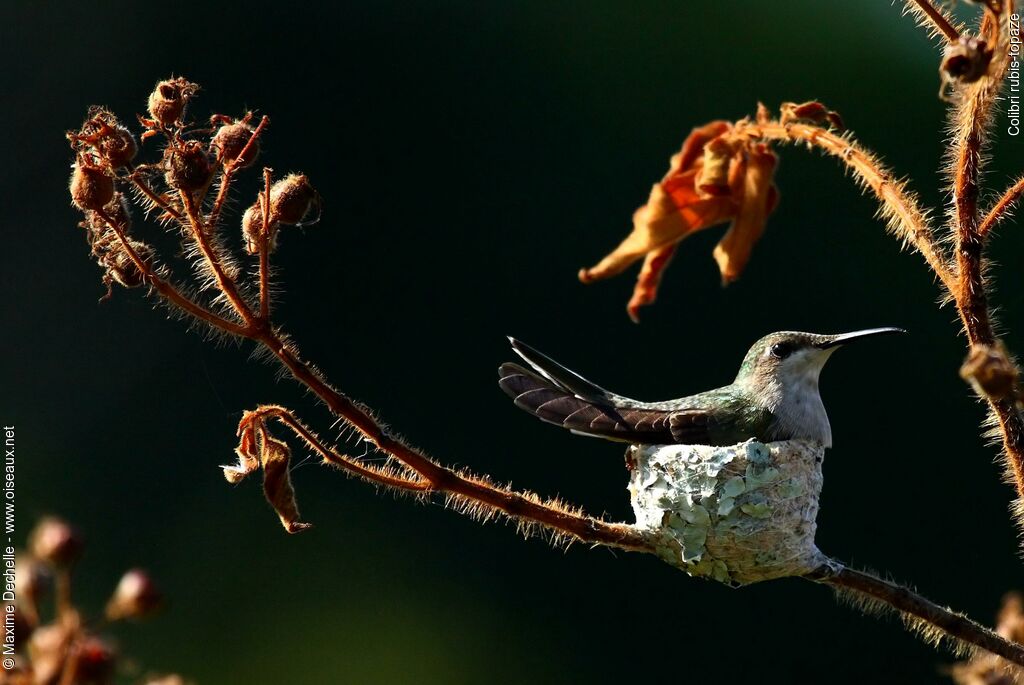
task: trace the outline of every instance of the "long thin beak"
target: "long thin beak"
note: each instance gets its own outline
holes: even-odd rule
[[[869,329],[831,336],[829,336],[826,340],[815,345],[818,349],[827,349],[847,344],[852,341],[874,336],[901,333],[907,333],[904,329],[892,327],[879,328]]]

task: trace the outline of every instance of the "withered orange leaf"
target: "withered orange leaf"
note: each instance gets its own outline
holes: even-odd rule
[[[754,245],[764,232],[768,214],[772,211],[777,200],[777,194],[772,183],[777,161],[777,156],[763,145],[756,145],[751,149],[746,159],[738,210],[731,226],[713,251],[713,256],[719,267],[724,285],[737,279],[748,262]]]
[[[716,121],[692,130],[677,154],[672,157],[669,170],[660,182],[653,186],[647,203],[633,214],[633,231],[610,253],[594,266],[579,270],[579,280],[588,283],[617,275],[643,257],[645,261],[627,309],[632,319],[636,322],[640,307],[654,303],[665,267],[670,263],[677,244],[691,234],[732,219],[733,224],[713,253],[725,283],[736,280],[748,261],[754,244],[763,232],[766,219],[777,203],[778,195],[772,181],[778,158],[767,146],[736,134],[732,125],[724,121]]]
[[[312,524],[300,522],[298,509],[291,482],[289,469],[291,454],[287,444],[264,433],[261,448],[261,460],[264,472],[264,492],[267,500],[274,508],[286,530],[290,533],[296,533],[310,528]]]
[[[299,522],[299,513],[290,477],[291,452],[286,443],[271,436],[267,429],[263,415],[257,411],[244,413],[238,429],[239,443],[235,450],[238,460],[236,464],[222,467],[225,478],[231,483],[238,483],[259,467],[263,467],[263,485],[265,497],[278,515],[285,529],[292,534],[310,528],[312,524]]]

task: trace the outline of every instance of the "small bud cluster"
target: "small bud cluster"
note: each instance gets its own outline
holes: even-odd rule
[[[270,205],[266,231],[267,245],[271,253],[276,247],[276,235],[280,226],[300,225],[314,207],[320,208],[320,197],[304,174],[292,174],[273,184],[270,189]],[[247,251],[251,254],[257,254],[260,248],[261,238],[264,232],[264,203],[262,195],[243,215],[242,226]]]
[[[14,685],[30,685],[59,683],[63,685],[109,685],[116,681],[119,660],[117,651],[111,641],[92,630],[71,602],[71,572],[85,550],[81,534],[69,523],[54,517],[41,519],[29,536],[27,554],[17,556],[16,565],[13,637],[7,636],[4,644],[13,644],[16,651],[13,669],[7,671],[0,681]],[[122,577],[106,606],[106,620],[111,621],[148,618],[162,606],[163,598],[151,578],[143,571],[133,568]],[[54,617],[45,623],[42,618],[43,604],[50,593],[54,595]],[[177,676],[167,676],[162,679],[147,679],[145,683],[185,683]]]
[[[961,377],[968,382],[979,395],[995,400],[1001,400],[1007,398],[1015,398],[1018,394],[1017,384],[1019,372],[1001,342],[994,346],[980,345],[973,345],[960,370]]]
[[[92,255],[104,271],[103,281],[110,297],[114,283],[128,288],[158,284],[158,278],[169,273],[169,266],[157,266],[156,249],[133,236],[130,204],[176,230],[189,241],[198,233],[208,242],[203,252],[221,251],[221,210],[227,202],[234,173],[253,166],[260,152],[260,135],[268,119],[254,125],[251,111],[238,118],[217,114],[210,117],[207,129],[194,126],[188,120],[189,106],[200,86],[179,76],[157,82],[148,99],[146,116],[137,117],[144,128],[141,141],[156,137],[164,141],[157,160],[147,163],[136,163],[139,141],[107,108],[93,107],[79,130],[67,134],[76,158],[69,186],[72,203],[86,216],[82,223]],[[257,254],[264,246],[268,253],[275,248],[279,227],[300,225],[320,204],[320,197],[304,174],[292,174],[272,184],[243,214],[241,230],[247,252]],[[240,271],[224,256],[223,272],[234,279]],[[189,254],[194,245],[186,245],[182,253]]]

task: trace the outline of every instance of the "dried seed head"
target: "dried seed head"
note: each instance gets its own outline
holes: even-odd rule
[[[83,145],[90,146],[94,152],[114,169],[120,168],[129,164],[137,154],[137,144],[132,133],[122,125],[114,114],[102,108],[92,107],[89,113],[90,117],[77,134],[67,134],[75,147],[81,149]]]
[[[119,228],[126,232],[130,230],[131,224],[130,206],[126,197],[121,192],[115,192],[111,200],[103,208],[106,215],[117,224]]]
[[[255,204],[246,209],[242,218],[242,230],[246,250],[250,255],[259,253],[260,237],[263,230],[264,216],[262,203],[258,199]],[[273,252],[276,246],[277,223],[272,223],[269,228],[268,239],[268,251]]]
[[[161,607],[163,603],[163,596],[147,573],[139,569],[132,569],[125,573],[107,604],[105,612],[108,620],[137,619],[149,616]]]
[[[114,183],[112,178],[100,167],[90,164],[84,156],[81,156],[74,166],[69,186],[73,204],[83,211],[102,209],[114,196]]]
[[[39,522],[30,534],[29,539],[29,547],[31,554],[40,560],[59,568],[70,567],[81,555],[84,546],[78,531],[61,519],[54,517],[46,517]]]
[[[977,37],[963,35],[957,42],[948,44],[944,51],[944,55],[940,68],[940,72],[945,80],[963,83],[974,83],[986,74],[993,56],[993,50],[989,48],[985,40]]]
[[[111,168],[116,169],[126,166],[133,160],[137,153],[137,145],[134,137],[127,128],[120,126],[116,128],[110,128],[99,141],[98,146],[99,153],[109,162]]]
[[[248,144],[255,129],[241,120],[221,126],[211,140],[211,145],[219,150],[218,159],[224,163],[234,163],[237,168],[244,168],[250,166],[255,160],[259,152],[259,143],[258,139],[254,141],[244,159],[239,159],[239,156]]]
[[[126,288],[134,288],[145,284],[145,275],[118,240],[112,244],[111,248],[100,256],[99,263],[105,270],[110,279]],[[135,252],[145,264],[151,263],[155,252],[150,246],[135,240],[128,238],[129,243]]]
[[[973,345],[960,370],[961,377],[970,383],[976,392],[983,396],[998,400],[1015,395],[1018,375],[1018,369],[1009,357],[1003,345],[1000,343],[995,346]]]
[[[148,104],[148,110],[151,117],[164,127],[171,127],[181,120],[184,115],[188,102],[198,89],[198,85],[190,82],[183,78],[180,77],[159,82],[149,97]]]
[[[292,174],[273,184],[270,190],[271,219],[276,223],[288,225],[299,223],[308,213],[314,204],[319,202],[319,196],[305,175],[299,174]]]
[[[165,180],[170,187],[187,192],[194,192],[206,186],[212,173],[212,167],[209,157],[201,144],[197,141],[187,141],[174,148],[169,148],[166,164]]]

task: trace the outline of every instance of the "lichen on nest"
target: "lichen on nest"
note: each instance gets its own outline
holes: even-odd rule
[[[638,529],[649,535],[662,559],[694,576],[704,577],[735,586],[787,576],[801,575],[820,567],[826,560],[814,543],[819,494],[821,490],[824,447],[815,442],[795,440],[765,443],[753,440],[725,447],[690,445],[631,446],[627,456],[632,467],[629,489]]]

